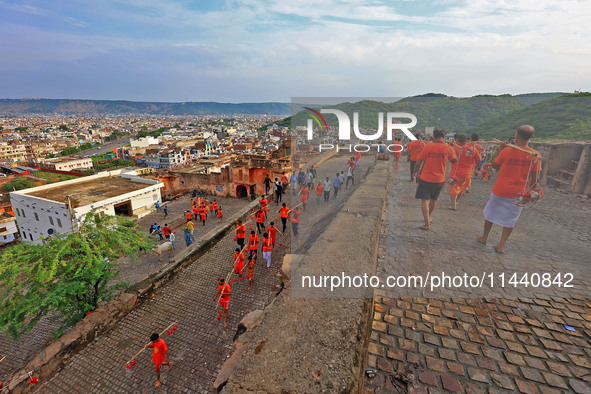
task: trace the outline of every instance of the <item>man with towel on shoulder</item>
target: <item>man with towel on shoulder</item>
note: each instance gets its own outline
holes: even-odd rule
[[[541,170],[541,161],[532,155],[502,143],[500,151],[492,163],[492,168],[500,169],[489,200],[483,211],[485,219],[483,235],[477,235],[477,239],[485,245],[493,223],[503,227],[501,238],[499,242],[494,248],[499,253],[504,253],[505,245],[521,213],[523,207],[516,204],[515,200],[521,191],[529,191],[531,187],[536,187],[536,173]],[[515,136],[515,144],[519,147],[535,153],[541,158],[541,154],[528,146],[530,139],[534,136],[535,129],[529,125],[523,125],[517,129]]]

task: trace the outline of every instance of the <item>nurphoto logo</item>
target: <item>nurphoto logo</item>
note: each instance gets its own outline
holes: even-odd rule
[[[377,127],[377,131],[372,134],[365,134],[361,132],[359,125],[359,112],[353,112],[353,133],[355,137],[361,141],[376,141],[379,143],[373,144],[361,144],[336,145],[337,150],[344,150],[360,152],[368,152],[373,147],[386,149],[390,152],[398,152],[401,148],[401,144],[392,144],[381,142],[385,140],[388,142],[393,141],[396,137],[396,131],[399,130],[411,140],[416,140],[416,138],[409,129],[417,125],[417,117],[411,113],[401,112],[386,112],[386,123],[384,123],[384,112],[378,112]],[[322,108],[318,110],[308,107],[302,107],[308,111],[311,118],[307,118],[307,140],[314,140],[314,121],[319,128],[328,134],[329,128],[325,118],[322,114],[331,114],[336,116],[338,121],[338,141],[350,141],[352,136],[351,129],[351,121],[349,116],[344,111],[331,108]],[[319,151],[329,150],[335,148],[335,143],[321,143],[319,146]],[[407,119],[411,122],[403,123],[395,122],[394,119]],[[384,125],[386,130],[384,139]]]

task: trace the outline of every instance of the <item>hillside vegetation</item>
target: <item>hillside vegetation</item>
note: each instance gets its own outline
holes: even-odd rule
[[[485,138],[492,137],[500,139],[505,139],[513,136],[518,126],[525,124],[531,124],[536,130],[535,137],[539,139],[568,139],[591,140],[591,93],[570,94],[545,100],[490,119],[474,127],[466,129],[467,133],[478,132]]]

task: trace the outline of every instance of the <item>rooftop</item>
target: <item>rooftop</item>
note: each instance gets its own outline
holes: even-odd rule
[[[54,187],[31,192],[26,194],[32,196],[46,199],[63,203],[67,203],[67,196],[70,196],[72,208],[88,205],[97,202],[151,186],[150,184],[140,183],[124,178],[113,176],[98,178],[68,184],[58,183]]]

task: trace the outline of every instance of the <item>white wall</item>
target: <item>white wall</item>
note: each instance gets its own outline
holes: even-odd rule
[[[39,242],[40,237],[49,237],[48,229],[54,229],[54,234],[61,234],[72,231],[72,229],[69,211],[65,204],[52,201],[40,198],[19,194],[10,193],[11,202],[20,234],[23,241],[34,242]]]

